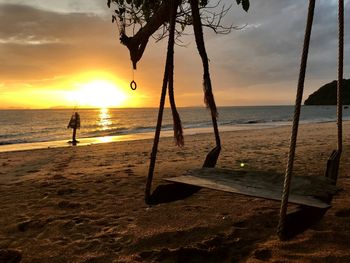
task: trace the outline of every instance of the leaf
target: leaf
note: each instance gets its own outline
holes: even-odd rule
[[[236,1],[239,6],[242,2],[242,5],[243,9],[247,12],[249,10],[250,4],[249,0],[236,0]]]
[[[246,12],[248,12],[250,5],[250,4],[249,0],[242,0],[242,4],[243,8]]]
[[[208,4],[208,0],[201,0],[200,2],[200,6],[203,7],[204,7]]]

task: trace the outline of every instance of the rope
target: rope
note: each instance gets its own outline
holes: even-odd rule
[[[167,85],[169,81],[169,77],[170,73],[171,65],[173,62],[173,56],[175,28],[176,8],[174,1],[176,0],[171,0],[171,20],[170,24],[168,44],[167,51],[167,55],[165,68],[160,101],[157,123],[156,129],[153,146],[152,150],[150,163],[148,176],[146,185],[145,194],[145,202],[149,205],[151,201],[150,198],[151,188],[153,177],[156,160],[159,141],[160,134],[165,102],[166,93]]]
[[[132,90],[136,90],[137,88],[137,84],[133,79],[130,83],[130,87]]]
[[[184,144],[183,129],[179,113],[178,113],[175,101],[174,92],[174,63],[173,54],[169,63],[170,64],[168,86],[169,101],[170,103],[173,119],[173,123],[174,139],[176,145],[182,147]],[[174,10],[173,11],[172,18],[170,27],[174,25],[174,35],[175,33],[175,22],[177,11],[177,5],[176,8],[174,3],[171,3],[171,8],[176,9]],[[172,53],[174,53],[174,42],[173,42],[171,47],[172,49]]]
[[[343,70],[344,48],[344,0],[339,0],[339,11],[338,16],[339,28],[338,59],[338,71],[337,94],[337,116],[338,136],[338,152],[341,153],[342,149],[342,124],[343,90]]]
[[[217,122],[217,115],[218,117],[217,109],[212,91],[211,79],[210,79],[208,58],[207,55],[204,42],[202,25],[198,5],[199,7],[198,0],[190,0],[191,5],[194,31],[197,47],[202,60],[203,68],[204,72],[203,77],[203,82],[205,97],[204,95],[205,104],[210,108],[216,143],[219,148],[221,144],[219,134]]]
[[[137,89],[137,83],[135,81],[135,72],[134,74],[135,68],[134,70],[133,66],[131,67],[132,73],[132,81],[130,83],[130,87],[133,91]]]
[[[310,0],[309,4],[307,22],[306,27],[300,69],[298,82],[296,99],[291,138],[290,141],[290,146],[286,171],[285,175],[284,186],[281,204],[280,211],[280,216],[277,233],[281,239],[285,238],[286,217],[292,174],[295,154],[297,138],[299,122],[301,107],[305,76],[307,64],[308,54],[311,35],[314,13],[315,4],[315,0]]]

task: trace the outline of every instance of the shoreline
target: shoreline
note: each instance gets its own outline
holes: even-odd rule
[[[147,140],[154,138],[154,131],[148,132],[131,134],[97,137],[78,138],[79,143],[74,146],[84,146],[116,142]],[[0,145],[0,152],[6,152],[23,151],[40,149],[44,149],[68,147],[72,147],[71,143],[66,140],[59,140],[53,141],[34,142],[11,144]],[[259,123],[228,125],[223,125],[219,126],[219,133],[228,132],[232,132],[245,130],[246,131],[253,130],[268,129],[272,129],[280,127],[291,126],[291,122],[273,122],[269,123]],[[200,128],[194,128],[184,129],[184,137],[188,136],[200,134],[209,134],[213,132],[211,127],[202,127]],[[323,121],[303,122],[302,120],[299,125],[310,125],[320,123],[328,123],[335,122],[334,120],[330,121]],[[167,138],[173,136],[173,130],[161,130],[161,137]],[[350,120],[345,120],[342,122],[350,122]]]
[[[154,131],[150,132],[122,135],[108,136],[99,137],[78,138],[79,143],[74,146],[83,146],[115,142],[134,141],[153,139],[154,137]],[[52,148],[72,147],[70,142],[66,140],[59,140],[57,141],[53,141],[35,142],[12,144],[0,145],[0,152],[6,152],[19,151]],[[231,126],[223,126],[219,127],[219,132],[225,132],[245,130],[249,130],[264,129],[280,127],[284,126],[288,126],[290,124],[282,124],[278,125],[274,124],[262,124],[246,124]],[[184,129],[184,136],[189,136],[199,134],[208,134],[212,132],[212,128],[193,128],[189,129]],[[161,130],[161,137],[167,138],[173,136],[173,130]]]

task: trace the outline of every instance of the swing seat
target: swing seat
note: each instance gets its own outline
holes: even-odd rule
[[[339,165],[340,160],[341,152],[337,150],[334,150],[331,154],[327,162],[327,168],[325,174],[325,176],[333,180],[333,184],[335,184],[337,180],[338,177]]]
[[[171,178],[165,178],[166,181],[191,185],[212,189],[255,197],[281,201],[282,194],[284,175],[271,172],[236,170],[213,168],[203,168],[188,171],[185,175]],[[289,198],[289,203],[323,209],[327,209],[331,207],[329,201],[333,195],[335,195],[338,189],[329,178],[321,176],[295,176],[292,181],[291,190]]]

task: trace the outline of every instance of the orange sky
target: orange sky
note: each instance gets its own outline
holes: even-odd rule
[[[128,50],[119,43],[117,27],[111,23],[111,15],[104,1],[92,0],[64,0],[49,4],[44,0],[31,1],[24,6],[22,0],[0,0],[0,108],[29,108],[72,107],[76,106],[85,107],[111,106],[126,107],[158,107],[166,49],[166,39],[158,43],[150,42],[134,76],[139,86],[135,92],[130,90],[129,83],[132,79],[132,73]],[[210,63],[214,93],[218,105],[270,105],[293,104],[297,75],[306,4],[297,6],[301,16],[290,17],[290,21],[284,21],[283,9],[293,13],[294,3],[279,4],[280,13],[275,13],[273,8],[260,3],[253,3],[248,14],[233,5],[232,14],[227,18],[228,24],[247,25],[243,30],[234,31],[229,35],[215,35],[211,32],[206,31],[206,42]],[[178,106],[203,106],[202,81],[202,68],[192,35],[182,38],[188,47],[175,47],[175,94]],[[333,41],[328,44],[332,47],[327,49],[315,40],[313,51],[310,55],[311,64],[306,85],[306,96],[321,85],[336,78],[335,65],[336,54]],[[324,36],[324,32],[316,27],[313,38]],[[315,16],[316,23],[329,23],[321,16]],[[330,3],[321,2],[318,12],[329,7]],[[336,27],[336,22],[332,24],[332,35]],[[291,32],[282,33],[287,30]],[[345,72],[348,68],[347,62]]]

